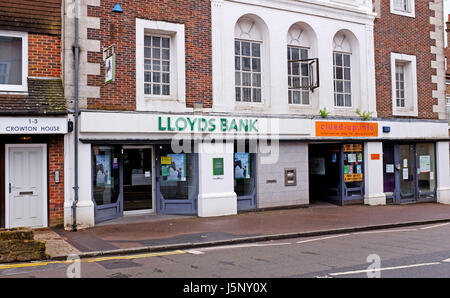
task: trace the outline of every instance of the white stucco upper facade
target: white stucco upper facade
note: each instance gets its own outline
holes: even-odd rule
[[[257,1],[250,0],[212,0],[212,44],[213,66],[213,112],[231,112],[240,111],[261,114],[306,114],[317,115],[320,109],[326,108],[332,115],[355,116],[356,109],[373,112],[372,116],[376,116],[375,81],[373,28],[374,16],[371,1],[359,0],[268,0]],[[260,103],[237,102],[235,95],[235,39],[241,29],[236,25],[243,20],[254,23],[253,28],[254,36],[249,38],[259,40],[261,44],[261,67],[262,71],[261,86],[262,99]],[[288,104],[287,46],[291,44],[296,45],[291,33],[294,28],[300,34],[309,50],[308,58],[319,58],[320,87],[310,93],[309,104]],[[334,98],[333,51],[351,51],[351,83],[352,103],[350,107],[335,107]],[[341,35],[347,37],[342,45]],[[241,34],[245,40],[245,34]]]

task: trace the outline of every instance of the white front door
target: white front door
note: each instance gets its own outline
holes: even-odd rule
[[[42,227],[47,225],[46,190],[47,185],[46,181],[47,177],[46,158],[46,145],[38,144],[29,144],[25,145],[6,145],[6,186],[7,200],[6,204],[7,220],[6,224],[8,228],[19,227]]]

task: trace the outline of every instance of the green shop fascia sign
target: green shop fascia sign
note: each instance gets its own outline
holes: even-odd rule
[[[210,117],[206,118],[202,117],[176,116],[158,116],[158,131],[165,132],[241,132],[258,132],[258,119],[234,118],[220,118]]]

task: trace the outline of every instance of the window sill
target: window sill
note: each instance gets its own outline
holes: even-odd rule
[[[0,90],[0,95],[16,95],[29,96],[28,91],[18,91],[4,90]]]
[[[413,12],[402,11],[393,9],[390,10],[391,14],[403,16],[413,18],[415,18],[415,13]]]
[[[169,96],[154,96],[144,95],[144,100],[148,100],[163,101],[170,101],[177,102],[178,100],[177,98]]]
[[[394,110],[392,114],[394,116],[401,116],[414,117],[418,117],[418,113],[417,111],[405,110],[407,109],[403,110],[398,108]]]

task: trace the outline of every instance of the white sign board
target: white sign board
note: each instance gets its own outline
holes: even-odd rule
[[[67,133],[68,127],[68,123],[66,118],[36,117],[0,117],[0,134],[63,134]]]

